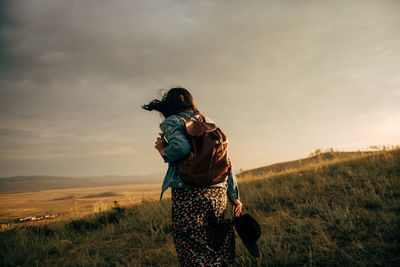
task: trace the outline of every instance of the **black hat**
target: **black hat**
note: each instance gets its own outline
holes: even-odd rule
[[[258,223],[253,217],[248,214],[243,214],[245,215],[241,215],[238,217],[234,217],[234,224],[236,231],[246,247],[251,254],[251,255],[255,257],[259,257],[259,250],[257,245],[256,242],[260,237],[261,235],[261,231],[260,227]]]

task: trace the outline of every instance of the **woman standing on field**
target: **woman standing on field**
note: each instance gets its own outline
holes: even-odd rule
[[[161,100],[155,99],[148,104],[141,107],[149,111],[156,110],[163,116],[164,120],[160,125],[161,133],[157,138],[155,147],[168,165],[168,169],[162,185],[161,199],[164,192],[170,187],[172,188],[172,234],[179,261],[182,266],[226,266],[234,261],[235,253],[235,237],[231,220],[224,220],[224,211],[226,207],[227,196],[232,204],[234,216],[239,216],[242,210],[242,204],[239,199],[238,186],[234,175],[231,171],[226,182],[204,187],[192,186],[183,181],[172,163],[184,157],[190,152],[191,148],[186,130],[185,121],[181,116],[193,120],[199,120],[201,114],[198,110],[193,98],[189,91],[183,88],[172,88],[165,93]],[[203,115],[208,123],[213,121]]]

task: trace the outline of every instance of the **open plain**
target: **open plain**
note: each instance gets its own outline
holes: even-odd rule
[[[0,224],[9,223],[21,219],[29,217],[36,218],[48,215],[55,215],[54,220],[76,218],[96,212],[109,210],[112,207],[118,205],[128,205],[135,204],[159,198],[160,188],[160,184],[133,184],[129,185],[119,185],[61,189],[47,190],[31,192],[9,193],[4,193],[0,194]]]

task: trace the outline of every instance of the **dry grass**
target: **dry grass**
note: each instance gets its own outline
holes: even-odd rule
[[[263,233],[258,243],[261,253],[260,259],[252,258],[237,238],[237,249],[236,266],[398,266],[400,259],[400,149],[389,151],[382,151],[372,154],[332,161],[257,177],[248,176],[239,181],[242,199],[245,205],[244,212],[250,213],[260,222]],[[0,233],[0,260],[4,266],[27,265],[56,266],[177,266],[177,262],[171,236],[170,207],[170,199],[122,207],[115,207],[110,211],[89,215],[81,219],[54,223],[42,226],[18,228]]]

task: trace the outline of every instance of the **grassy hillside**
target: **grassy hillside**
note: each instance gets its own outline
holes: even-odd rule
[[[328,152],[321,152],[320,150],[316,150],[316,152],[310,154],[310,156],[306,158],[273,164],[249,170],[243,171],[237,175],[238,177],[255,176],[266,176],[274,173],[288,171],[301,168],[309,167],[313,165],[320,164],[331,163],[337,161],[341,161],[357,157],[361,157],[375,153],[377,152],[372,151],[368,151],[346,152],[342,152],[332,150]]]
[[[393,150],[364,155],[356,155],[345,159],[322,163],[276,173],[271,173],[260,178],[249,175],[239,181],[241,198],[245,206],[244,212],[250,213],[260,222],[263,234],[258,243],[262,256],[258,259],[253,259],[237,237],[236,266],[347,266],[351,265],[386,266],[398,266],[400,257],[400,150]],[[171,237],[170,216],[170,199],[161,202],[150,202],[128,207],[115,207],[112,211],[100,213],[74,221],[62,222],[39,226],[22,227],[0,233],[0,262],[5,266],[45,266],[50,265],[73,266],[178,266]]]

